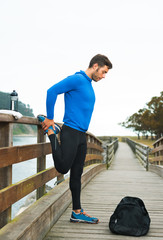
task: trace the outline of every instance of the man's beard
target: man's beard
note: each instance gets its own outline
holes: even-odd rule
[[[97,75],[95,74],[98,73],[99,67],[92,75],[92,79],[93,81],[97,81],[98,79]]]

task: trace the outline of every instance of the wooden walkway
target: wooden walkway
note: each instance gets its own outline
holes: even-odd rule
[[[45,240],[59,240],[63,239],[72,240],[72,239],[79,240],[104,240],[108,239],[117,240],[138,239],[137,237],[133,237],[116,235],[111,233],[108,227],[109,219],[115,208],[121,199],[126,196],[132,196],[139,197],[143,200],[151,218],[151,223],[149,233],[145,236],[139,238],[149,240],[163,240],[163,179],[152,172],[146,172],[134,155],[126,143],[119,143],[119,147],[111,166],[108,171],[103,171],[94,178],[82,191],[82,206],[88,214],[98,217],[100,220],[99,224],[82,224],[70,223],[69,220],[71,213],[71,204],[69,207],[54,226],[52,228],[45,238]]]

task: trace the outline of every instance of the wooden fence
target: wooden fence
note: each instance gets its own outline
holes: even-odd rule
[[[133,151],[138,159],[140,160],[143,165],[146,169],[148,172],[149,162],[149,153],[151,150],[149,147],[143,144],[138,143],[128,138],[126,138],[126,141]]]
[[[10,115],[4,114],[0,114],[0,229],[11,220],[11,206],[16,202],[30,193],[35,190],[37,190],[37,200],[45,194],[45,184],[57,176],[59,180],[64,179],[62,175],[57,173],[54,167],[46,169],[46,155],[51,153],[51,146],[49,142],[46,142],[46,138],[44,135],[40,124],[36,118],[26,117],[16,120]],[[13,146],[13,124],[28,124],[37,126],[37,144],[26,145],[22,146]],[[29,160],[37,157],[37,173],[17,183],[12,184],[12,165],[18,163]],[[87,165],[98,162],[103,162],[102,152],[103,150],[102,146],[102,142],[91,133],[87,133],[87,153],[85,163]]]
[[[159,139],[153,144],[154,146],[154,148],[152,149],[145,145],[138,143],[127,138],[126,141],[132,149],[134,153],[135,153],[137,157],[142,163],[148,172],[148,170],[154,172],[160,176],[163,177],[163,141],[163,137]],[[155,156],[152,156],[153,155]]]
[[[118,147],[118,139],[115,139],[114,141],[109,144],[107,144],[107,148],[106,153],[107,153],[106,160],[107,169],[108,169],[113,159]]]
[[[159,139],[155,142],[154,143],[153,145],[154,147],[152,151],[152,152],[154,155],[154,157],[153,157],[151,162],[156,165],[163,165],[163,137]]]

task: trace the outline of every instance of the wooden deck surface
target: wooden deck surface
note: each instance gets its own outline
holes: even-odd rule
[[[69,207],[54,226],[52,228],[45,238],[45,240],[61,240],[65,239],[69,240],[71,239],[80,240],[103,240],[108,239],[117,240],[121,239],[125,240],[130,239],[138,239],[137,237],[133,237],[116,235],[111,233],[108,227],[108,223],[111,215],[122,198],[126,196],[133,196],[141,198],[143,200],[151,218],[151,222],[150,229],[147,235],[139,238],[139,239],[152,240],[163,240],[163,179],[154,173],[145,171],[145,170],[136,158],[126,143],[119,143],[119,147],[115,156],[115,158],[109,170],[104,170],[94,178],[91,181],[82,191],[82,206],[87,213],[100,219],[99,224],[70,223],[69,220],[71,213],[71,204]]]

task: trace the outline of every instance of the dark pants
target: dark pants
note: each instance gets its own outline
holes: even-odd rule
[[[72,194],[72,198],[73,210],[77,209],[81,209],[80,197],[81,187],[81,177],[83,170],[84,163],[87,149],[86,137],[85,133],[69,127],[65,125],[63,125],[60,136],[61,144],[59,145],[57,138],[55,134],[50,135],[49,137],[52,147],[52,151],[54,163],[55,167],[57,171],[63,174],[67,173],[70,169],[70,189]]]

